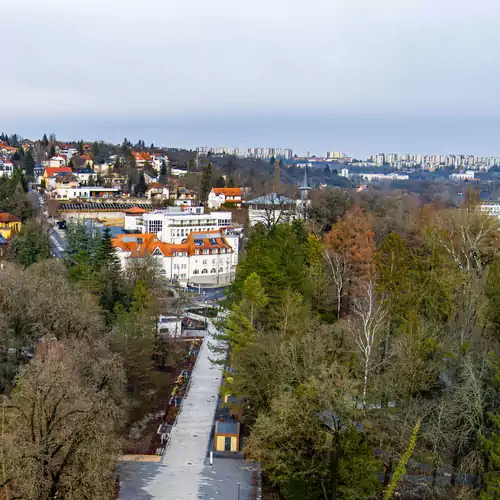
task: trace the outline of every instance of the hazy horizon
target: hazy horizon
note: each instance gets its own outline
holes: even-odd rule
[[[315,0],[305,3],[294,0],[254,0],[236,5],[228,0],[174,2],[170,0],[146,0],[140,4],[131,0],[45,0],[18,0],[2,6],[3,23],[0,38],[3,47],[13,46],[0,86],[3,98],[0,130],[33,138],[54,131],[62,139],[144,140],[172,147],[220,146],[237,147],[290,147],[299,154],[340,151],[359,157],[380,152],[500,155],[498,115],[500,108],[497,92],[500,75],[500,34],[496,27],[500,4],[491,0],[466,1],[398,0]]]

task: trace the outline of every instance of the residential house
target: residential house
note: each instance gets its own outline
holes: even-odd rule
[[[85,167],[75,171],[75,174],[80,183],[87,185],[91,179],[91,178],[95,180],[96,178],[96,174],[91,167]]]
[[[148,200],[169,200],[169,191],[168,186],[155,182],[149,184],[146,192]]]
[[[208,208],[213,209],[219,209],[223,204],[227,207],[236,208],[241,208],[242,203],[243,199],[242,200],[243,193],[241,188],[212,188],[208,196]]]
[[[4,159],[0,159],[0,177],[10,177],[13,175],[14,169],[14,164],[11,162]]]
[[[173,201],[176,206],[195,206],[198,202],[198,194],[194,191],[190,190],[183,186],[179,186],[171,189],[170,192],[170,197]]]
[[[0,142],[0,155],[5,156],[11,156],[17,152],[18,148],[13,147],[4,142]]]
[[[8,240],[12,237],[14,233],[19,232],[21,229],[22,224],[20,219],[16,216],[8,213],[2,212],[4,213],[0,213],[0,235],[7,240]]]
[[[49,159],[48,166],[48,167],[55,168],[60,168],[65,166],[66,164],[66,157],[62,155],[57,155]]]
[[[46,187],[49,187],[50,184],[54,184],[51,187],[55,188],[55,177],[59,174],[63,173],[67,173],[71,174],[73,170],[69,167],[46,167],[43,174],[42,178],[45,182]],[[50,181],[51,178],[54,181]]]
[[[160,270],[160,275],[171,280],[182,280],[187,283],[222,285],[231,283],[234,277],[235,269],[233,260],[234,250],[225,237],[220,231],[209,231],[205,232],[192,232],[179,244],[164,242],[154,233],[119,234],[112,241],[123,268],[126,268],[131,259],[153,257],[157,260]]]
[[[55,181],[55,189],[68,188],[76,188],[80,185],[78,179],[73,173],[60,173],[56,175],[54,179]]]
[[[167,167],[169,163],[169,159],[168,157],[165,153],[161,153],[159,154],[155,154],[152,156],[151,163],[153,167],[157,173],[160,173],[161,168],[163,161]]]
[[[80,159],[80,163],[83,168],[88,168],[92,169],[94,165],[94,162],[90,155],[82,155],[78,158]]]
[[[249,220],[251,227],[259,223],[263,224],[268,228],[280,223],[286,223],[298,218],[299,214],[297,207],[297,201],[276,193],[271,193],[245,202],[249,209]]]
[[[135,161],[137,168],[142,168],[145,166],[146,162],[151,163],[152,163],[153,158],[152,157],[149,153],[145,152],[134,152],[133,150],[132,154],[135,160]]]

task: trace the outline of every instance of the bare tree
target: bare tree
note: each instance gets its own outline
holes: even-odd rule
[[[374,352],[379,341],[379,334],[384,325],[387,314],[387,310],[383,301],[379,300],[376,294],[375,285],[374,281],[370,281],[363,286],[362,294],[353,300],[352,317],[348,320],[349,329],[359,350],[362,362],[363,376],[362,405],[366,409],[367,392],[369,380],[369,376],[374,364]]]
[[[327,263],[336,289],[337,309],[337,317],[340,318],[342,299],[347,289],[348,285],[351,280],[351,269],[350,262],[344,254],[336,253],[336,252],[325,249],[324,256]]]
[[[9,487],[13,494],[11,498],[21,498],[29,500],[44,500],[63,498],[70,500],[110,498],[114,486],[113,473],[120,450],[119,432],[124,420],[123,405],[123,373],[119,359],[109,354],[105,343],[90,345],[84,341],[59,341],[53,338],[46,338],[38,347],[36,358],[22,370],[12,397],[11,410],[11,425],[6,450],[10,478]]]

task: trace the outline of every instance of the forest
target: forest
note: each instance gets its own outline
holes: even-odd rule
[[[252,229],[228,302],[229,311],[220,338],[228,343],[230,350],[224,389],[245,399],[245,454],[263,464],[265,482],[271,489],[268,497],[290,500],[365,499],[492,499],[500,497],[500,223],[479,211],[478,194],[470,189],[460,207],[446,207],[438,202],[422,204],[418,199],[400,192],[384,197],[334,190],[311,203],[308,220]]]
[[[28,260],[23,264],[11,264],[3,270],[0,290],[0,500],[110,499],[116,496],[117,466],[130,425],[153,410],[159,392],[165,389],[158,369],[168,364],[176,354],[175,349],[157,335],[156,328],[163,290],[154,263],[144,260],[122,271],[112,246],[109,231],[91,231],[83,225],[68,225],[68,248],[65,259]]]

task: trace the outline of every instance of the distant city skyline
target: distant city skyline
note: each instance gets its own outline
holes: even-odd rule
[[[500,156],[500,121],[492,117],[466,118],[451,120],[424,119],[418,116],[396,117],[376,116],[328,116],[324,113],[315,115],[300,114],[260,115],[245,115],[230,117],[194,118],[135,120],[91,120],[87,117],[73,120],[26,120],[22,119],[0,120],[0,132],[15,133],[31,138],[41,137],[45,133],[53,132],[62,140],[80,139],[91,140],[103,140],[119,144],[126,137],[134,143],[140,139],[148,143],[195,150],[199,146],[218,146],[237,147],[243,150],[253,147],[279,147],[292,149],[300,157],[310,151],[319,156],[326,155],[326,151],[339,151],[359,159],[364,159],[379,152],[405,154],[458,154],[482,156]]]

